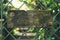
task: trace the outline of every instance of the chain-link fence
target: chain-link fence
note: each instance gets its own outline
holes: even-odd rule
[[[57,28],[55,28],[53,27],[53,13],[50,10],[45,10],[46,9],[46,4],[45,7],[44,6],[43,4],[41,4],[41,1],[40,4],[39,4],[41,7],[35,6],[36,5],[34,1],[30,3],[35,5],[34,5],[27,4],[28,6],[26,6],[26,2],[27,0],[24,0],[24,2],[20,2],[16,0],[9,0],[7,1],[7,0],[2,0],[0,1],[0,40],[59,40],[60,38],[59,35],[60,35],[59,28],[60,28],[58,23],[60,23],[59,21],[59,17],[56,22],[57,25],[54,25],[54,26],[57,26]],[[56,16],[54,16],[56,18],[57,15],[59,15],[59,13],[56,15]],[[34,8],[38,7],[36,10]],[[32,6],[31,8],[30,6]],[[41,8],[39,9],[39,8]],[[40,9],[42,9],[40,10]],[[25,2],[25,3],[24,2]],[[39,2],[38,3],[39,3]],[[30,5],[30,6],[29,5]],[[49,8],[48,8],[49,9]],[[34,10],[33,9],[34,9]]]

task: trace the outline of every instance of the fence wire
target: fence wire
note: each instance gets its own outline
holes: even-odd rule
[[[54,37],[56,37],[57,39],[54,39],[54,38],[51,39],[50,40],[60,40],[60,37],[57,34],[56,32],[59,30],[60,26],[56,29],[56,31],[53,32],[52,33],[50,32],[49,33],[53,34],[51,35],[50,37],[48,35],[46,36],[46,33],[48,33],[46,31],[49,30],[49,28],[48,29],[47,28],[41,28],[41,27],[39,28],[39,27],[37,27],[35,28],[35,34],[33,34],[33,32],[31,32],[32,33],[31,35],[33,34],[33,35],[36,35],[34,37],[26,37],[27,35],[26,33],[27,33],[27,31],[25,32],[25,30],[24,31],[21,31],[22,33],[19,34],[18,35],[13,35],[12,31],[13,32],[14,27],[13,28],[9,28],[7,27],[7,20],[3,18],[5,18],[5,16],[3,14],[7,12],[7,14],[8,14],[8,11],[13,9],[10,9],[10,7],[8,7],[12,5],[12,7],[14,7],[12,3],[13,0],[7,2],[6,5],[3,7],[3,0],[0,1],[1,4],[0,4],[0,19],[1,21],[0,21],[0,40],[48,40],[48,38],[51,38],[51,36],[53,36],[54,35]],[[24,5],[24,3],[18,8],[14,10],[19,10]],[[35,27],[30,27],[26,29],[29,30]],[[4,9],[6,9],[7,6],[7,9],[6,12],[5,11]],[[40,29],[41,32],[38,32],[39,29]],[[21,29],[24,29],[25,27],[22,28]],[[6,15],[6,18],[8,15]],[[22,35],[22,36],[19,36],[19,35]],[[21,39],[21,38],[24,38],[24,39]],[[40,35],[41,33],[42,35]],[[42,39],[41,36],[42,36]],[[5,35],[3,36],[3,35]],[[42,5],[42,4],[41,5]],[[18,15],[17,16],[18,16]],[[3,21],[2,21],[3,20]],[[42,32],[42,33],[41,32]],[[44,32],[44,33],[43,33]],[[43,33],[43,34],[42,33]],[[29,34],[28,34],[29,35]],[[27,39],[26,39],[27,38]]]

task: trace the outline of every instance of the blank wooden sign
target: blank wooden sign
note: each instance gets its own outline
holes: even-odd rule
[[[12,28],[13,27],[45,27],[52,26],[52,15],[51,11],[47,10],[44,11],[44,10],[39,11],[41,10],[30,10],[26,11],[22,10],[10,10],[9,12],[8,10],[7,21],[8,27]]]

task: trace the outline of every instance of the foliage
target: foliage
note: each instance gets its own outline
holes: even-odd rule
[[[8,1],[9,0],[3,0],[3,2],[5,5]]]
[[[24,2],[25,4],[27,4],[28,7],[31,9],[35,10],[35,9],[38,9],[39,10],[40,9],[40,10],[51,10],[53,14],[54,13],[54,16],[56,16],[57,13],[60,11],[60,3],[53,0],[26,0],[26,1],[25,0],[19,0],[20,2]],[[46,40],[52,40],[53,39],[54,40],[54,37],[52,37],[49,35],[49,30],[48,29],[45,30],[44,28],[40,28],[38,30],[37,29],[36,30],[34,28],[30,28],[28,31],[31,32],[35,31],[37,35],[37,37],[35,37],[35,40],[43,40],[44,38],[43,38],[45,32],[44,31],[46,31],[47,35],[48,38]],[[8,0],[3,0],[3,7],[5,7],[4,11],[7,11],[7,7],[6,4],[8,2]],[[55,21],[53,22],[53,28],[51,30],[53,30],[53,28],[56,29],[57,26],[60,26]],[[38,39],[40,37],[38,36],[38,32],[37,31],[39,31],[39,33],[42,33],[40,34],[41,35],[41,38],[40,39]],[[18,31],[16,31],[16,29],[13,29],[13,32],[16,33],[17,32],[18,33]],[[55,12],[53,12],[54,10]],[[35,23],[37,23],[36,21]],[[59,8],[59,11],[58,11]],[[5,6],[6,6],[6,7]],[[5,13],[5,12],[4,13]],[[54,20],[55,20],[55,19]],[[55,31],[55,30],[54,31]],[[49,36],[49,37],[48,36]]]

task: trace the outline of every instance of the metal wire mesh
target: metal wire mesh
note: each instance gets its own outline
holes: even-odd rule
[[[40,27],[36,27],[33,25],[33,27],[31,26],[28,27],[28,28],[24,27],[23,28],[18,28],[21,29],[21,31],[22,33],[16,35],[13,35],[12,31],[13,32],[13,29],[15,28],[15,26],[17,26],[18,23],[16,22],[16,19],[14,17],[12,21],[13,23],[11,23],[11,25],[9,23],[10,27],[8,28],[6,24],[7,24],[7,21],[9,22],[9,20],[10,18],[9,18],[9,15],[7,15],[8,19],[6,20],[4,19],[3,14],[5,8],[7,7],[7,11],[6,12],[7,12],[7,14],[10,14],[8,13],[9,10],[13,10],[9,8],[10,5],[12,5],[13,7],[15,7],[12,5],[12,3],[11,3],[14,0],[8,1],[8,3],[5,5],[5,7],[3,7],[3,3],[2,0],[0,1],[1,4],[0,5],[1,5],[1,8],[0,9],[2,10],[0,11],[0,16],[3,21],[0,21],[1,22],[1,25],[0,25],[0,36],[2,37],[0,38],[0,40],[36,40],[36,38],[38,38],[37,40],[41,40],[39,38],[42,38],[40,37],[41,35],[40,35],[41,33],[37,31],[42,28],[42,26],[39,23]],[[14,9],[18,11],[18,14],[16,13],[16,11],[15,12],[16,14],[15,15],[17,17],[18,20],[20,18],[20,14],[19,14],[20,13],[19,10],[24,5],[24,3],[19,8],[16,9]],[[30,33],[30,36],[32,35],[32,37],[29,37],[28,35],[29,35],[29,33],[27,33],[27,31],[25,31],[25,30],[29,30],[30,28],[35,28],[35,32],[34,33],[33,32]],[[47,22],[49,17],[52,18],[52,15],[48,15],[49,16],[48,18],[46,17],[47,19],[45,20],[44,22],[42,21],[41,22],[43,22],[43,23],[41,23],[43,26],[46,26],[48,23],[44,24],[44,22]],[[51,34],[54,34],[58,38],[58,40],[60,39],[60,37],[57,34],[54,33],[57,32],[57,30],[59,30],[57,27],[56,31]],[[43,35],[43,39],[42,40],[48,40],[46,39],[46,35],[45,34]],[[43,15],[44,13],[41,14],[40,16],[42,16],[43,17],[44,16],[44,18],[42,20],[45,18],[45,15]],[[47,27],[43,27],[43,31],[45,32],[44,30],[46,30]],[[27,14],[29,16],[31,15],[31,17],[33,16],[32,14],[28,14],[29,12],[27,12]],[[28,24],[30,25],[34,23],[30,23],[30,24],[27,22],[27,26]],[[21,17],[23,17],[24,18],[25,16],[22,14]],[[22,20],[20,19],[22,23],[24,19]],[[26,25],[25,20],[24,23],[25,23],[24,26]],[[32,20],[34,20],[34,18],[31,18]],[[11,15],[11,16],[14,16],[14,14]],[[1,36],[2,33],[4,36]],[[13,23],[16,25],[13,25]],[[30,13],[32,13],[32,11]],[[26,20],[27,18],[25,18]],[[51,27],[51,25],[49,25]],[[12,12],[13,13],[13,11]],[[5,33],[7,33],[5,34]],[[28,36],[26,37],[26,36]],[[25,38],[23,39],[23,38]],[[42,5],[42,4],[41,4]],[[25,12],[24,13],[25,13]],[[34,12],[35,13],[35,12]],[[47,15],[47,14],[46,14]],[[17,16],[16,15],[17,15]],[[18,15],[19,15],[19,16]],[[23,15],[23,16],[22,16]],[[36,15],[35,15],[36,16]],[[17,16],[18,16],[18,17]],[[23,16],[24,16],[24,17]],[[50,17],[51,16],[51,17]],[[14,20],[15,20],[15,21]],[[46,20],[47,20],[47,21]],[[19,22],[19,21],[18,21]],[[20,24],[19,25],[20,25]],[[22,25],[22,24],[21,25]],[[37,25],[38,25],[38,24]],[[6,27],[5,26],[6,26]],[[60,27],[59,27],[60,28]],[[25,28],[26,28],[26,29]],[[25,30],[24,30],[25,29]],[[42,31],[42,30],[41,30]],[[52,35],[51,35],[52,36]],[[48,38],[48,37],[47,37]],[[27,39],[26,39],[27,38]]]

